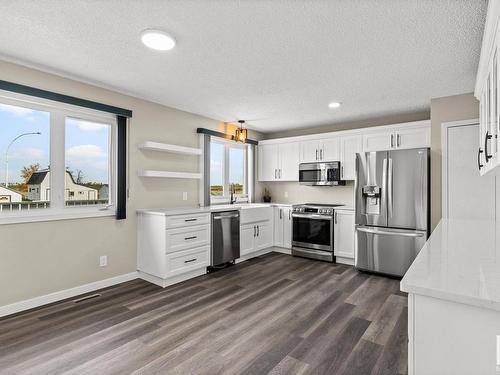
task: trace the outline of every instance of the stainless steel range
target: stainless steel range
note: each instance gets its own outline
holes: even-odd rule
[[[343,205],[335,204],[321,204],[312,203],[293,206],[292,215],[293,228],[292,231],[292,255],[333,262],[335,261],[333,242],[334,238],[334,208]]]

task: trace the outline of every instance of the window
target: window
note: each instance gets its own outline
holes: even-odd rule
[[[55,216],[68,217],[113,215],[116,198],[114,194],[116,173],[115,161],[116,117],[110,114],[42,99],[0,91],[0,157],[3,162],[0,166],[0,195],[8,197],[0,202],[0,221],[9,222],[7,218],[13,218]]]
[[[231,190],[237,198],[244,201],[248,200],[247,182],[248,178],[248,147],[245,145],[227,141],[219,140],[212,140],[210,146],[210,191],[212,203],[219,203],[229,202]]]

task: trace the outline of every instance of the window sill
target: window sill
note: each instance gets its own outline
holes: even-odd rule
[[[15,214],[0,214],[0,225],[15,224],[39,222],[67,220],[73,220],[100,217],[114,217],[116,214],[115,210],[102,210],[94,208],[90,209],[65,209],[48,212],[51,209],[47,209],[46,212],[35,213],[14,215]]]

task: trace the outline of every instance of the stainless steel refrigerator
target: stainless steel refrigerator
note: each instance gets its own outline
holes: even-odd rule
[[[356,224],[356,246],[355,265],[357,269],[395,276],[403,276],[426,241],[429,234],[430,220],[430,193],[430,155],[428,147],[418,149],[357,153],[356,170],[357,176],[355,188]]]

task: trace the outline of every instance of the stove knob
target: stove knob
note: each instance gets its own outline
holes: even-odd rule
[[[332,214],[332,210],[330,209],[328,209],[327,212],[328,214]]]

